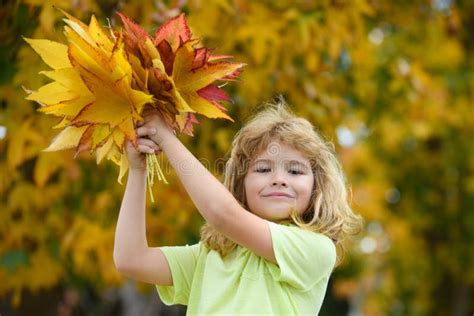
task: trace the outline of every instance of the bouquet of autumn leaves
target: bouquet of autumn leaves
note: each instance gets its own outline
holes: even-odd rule
[[[36,101],[41,105],[40,112],[61,117],[60,122],[53,128],[64,128],[44,151],[53,151],[75,148],[77,154],[84,151],[95,153],[97,164],[105,157],[120,165],[119,183],[129,166],[124,144],[127,140],[136,146],[135,125],[144,119],[141,114],[146,105],[156,108],[162,115],[166,123],[177,133],[193,134],[193,124],[199,123],[194,114],[201,114],[210,118],[224,118],[232,121],[220,103],[229,100],[228,95],[214,82],[233,80],[239,75],[243,64],[224,61],[232,56],[213,55],[211,49],[200,47],[198,39],[193,39],[183,13],[160,26],[153,39],[147,32],[124,15],[118,13],[125,29],[105,31],[93,15],[88,26],[66,12],[64,32],[69,44],[64,44],[44,39],[25,39],[52,70],[39,72],[54,81],[34,91],[29,91],[28,100]],[[149,190],[155,176],[166,182],[154,153],[146,155]]]

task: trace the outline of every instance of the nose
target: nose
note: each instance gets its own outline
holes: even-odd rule
[[[283,173],[280,171],[275,171],[275,172],[272,179],[272,186],[281,186],[286,187],[288,184],[286,178],[284,177],[284,173]]]

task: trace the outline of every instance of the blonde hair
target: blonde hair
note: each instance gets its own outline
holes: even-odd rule
[[[333,143],[325,140],[315,131],[312,125],[308,120],[296,116],[291,112],[283,99],[279,98],[276,103],[265,104],[265,108],[254,116],[235,136],[232,145],[230,156],[226,163],[224,178],[224,185],[234,196],[244,209],[249,210],[246,199],[244,181],[250,162],[274,140],[279,140],[297,149],[309,159],[314,176],[314,184],[309,207],[300,215],[293,211],[288,220],[301,228],[327,235],[343,252],[342,241],[347,235],[357,234],[361,230],[362,220],[359,215],[354,214],[348,202],[344,175],[340,164],[337,160]],[[206,223],[201,230],[201,240],[206,247],[218,251],[223,258],[236,247],[235,243]]]

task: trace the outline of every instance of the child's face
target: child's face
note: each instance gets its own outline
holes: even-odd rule
[[[262,152],[251,162],[247,173],[244,180],[245,191],[247,202],[251,212],[263,218],[273,221],[289,218],[291,212],[291,208],[295,208],[299,214],[305,211],[310,204],[311,194],[314,183],[314,177],[309,160],[300,152],[294,148],[286,144],[279,141],[272,141],[263,152]]]

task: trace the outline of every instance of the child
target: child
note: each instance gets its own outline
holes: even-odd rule
[[[224,184],[220,183],[182,144],[157,112],[147,111],[144,123],[137,128],[138,139],[138,151],[131,145],[127,146],[130,166],[128,179],[116,229],[114,252],[114,264],[122,274],[139,281],[155,284],[163,303],[188,305],[187,314],[242,315],[317,315],[320,310],[330,276],[336,262],[336,247],[346,235],[356,233],[360,228],[360,217],[354,214],[348,204],[343,172],[336,158],[332,144],[321,139],[309,122],[290,113],[284,102],[280,101],[259,113],[238,132],[233,141],[230,157],[226,164]],[[165,153],[195,205],[206,221],[201,233],[201,241],[196,245],[172,247],[148,247],[145,230],[145,215],[146,173],[143,153],[161,152]]]

